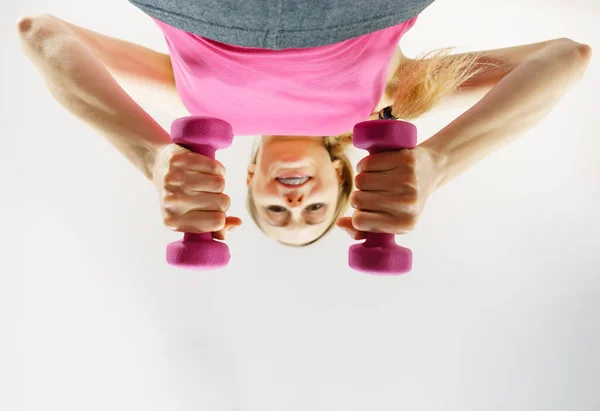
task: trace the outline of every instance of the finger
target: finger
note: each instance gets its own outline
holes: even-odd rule
[[[398,194],[391,194],[379,191],[354,191],[350,197],[350,203],[352,207],[359,210],[381,212],[395,215],[395,214],[416,212],[418,204],[416,190],[409,191],[407,189],[404,193]]]
[[[178,188],[187,194],[192,195],[197,194],[197,192],[217,193],[221,193],[224,191],[226,184],[225,179],[221,176],[197,172],[188,170],[182,171],[174,170],[170,170],[165,177],[165,188],[170,191],[176,191]]]
[[[372,173],[361,173],[356,175],[355,180],[355,185],[358,190],[365,191],[386,191],[390,192],[394,190],[395,183],[389,175],[381,173],[374,172]]]
[[[416,216],[409,214],[403,214],[395,216],[389,214],[367,211],[357,210],[353,213],[352,220],[352,224],[356,229],[367,232],[387,233],[396,234],[405,234],[414,230],[417,220]]]
[[[229,209],[231,200],[228,195],[221,193],[196,193],[192,195],[186,193],[179,189],[176,190],[166,191],[162,199],[162,204],[165,210],[172,213],[182,215],[194,210],[211,211],[219,211],[224,212]]]
[[[405,192],[414,190],[417,186],[417,178],[413,170],[408,169],[402,170],[397,169],[392,172],[364,172],[356,175],[355,180],[355,184],[356,188],[362,191],[378,191],[396,194],[401,194]]]
[[[226,169],[221,163],[214,159],[188,150],[176,159],[174,164],[186,169],[197,172],[223,176],[224,177],[226,173]]]
[[[358,173],[366,172],[387,171],[400,167],[414,168],[415,160],[412,151],[408,149],[401,149],[397,150],[374,154],[368,156],[362,159],[357,165],[357,169]]]
[[[353,240],[361,240],[366,238],[367,233],[362,231],[358,230],[352,226],[352,217],[342,217],[337,220],[336,223],[337,226],[348,233]]]
[[[237,217],[226,217],[225,227],[223,229],[213,233],[213,238],[220,240],[224,240],[228,238],[229,234],[242,224],[242,220]]]
[[[193,211],[181,216],[166,218],[164,220],[164,225],[174,231],[189,233],[201,233],[218,231],[223,229],[226,221],[226,217],[224,212],[204,211]]]

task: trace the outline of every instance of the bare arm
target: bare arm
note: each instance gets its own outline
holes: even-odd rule
[[[174,86],[173,72],[169,55],[152,50],[145,47],[108,36],[86,29],[51,15],[46,14],[44,18],[54,20],[65,26],[66,29],[93,52],[113,75],[126,78],[142,75],[157,85]]]
[[[155,121],[120,87],[104,65],[89,48],[84,45],[66,26],[56,19],[44,15],[35,17],[22,19],[17,25],[23,50],[35,65],[44,79],[51,93],[59,103],[77,117],[98,131],[103,136],[150,179],[154,156],[158,147],[170,143],[169,134]]]
[[[442,98],[433,109],[447,107],[472,107],[503,78],[529,57],[551,44],[564,41],[566,39],[555,39],[546,41],[498,49],[493,49],[447,56],[446,58],[452,58],[458,56],[476,54],[480,56],[474,69],[478,69],[483,65],[489,67],[489,63],[493,63],[493,68],[489,69],[470,78],[468,82],[462,84],[459,89]],[[399,65],[408,60],[412,60],[404,54],[399,45],[390,62],[387,83],[384,95],[374,114],[378,114],[379,110],[392,104],[394,91],[397,87],[394,77],[395,70]]]
[[[495,67],[478,74],[472,77],[457,90],[442,100],[442,105],[450,104],[454,106],[458,105],[471,107],[487,94],[498,82],[526,60],[543,49],[555,43],[565,42],[566,39],[559,38],[546,41],[498,49],[494,49],[476,52],[480,56],[477,61],[476,70],[483,64],[492,63]]]
[[[177,117],[189,115],[182,102],[177,91],[170,56],[142,46],[98,33],[68,22],[51,15],[47,14],[38,17],[52,22],[55,27],[61,27],[72,36],[77,39],[94,54],[117,81],[134,100],[141,104],[147,104],[159,109],[163,112]]]
[[[352,218],[340,218],[336,224],[346,230],[355,239],[365,239],[368,232],[403,234],[413,230],[430,194],[500,147],[515,139],[541,121],[568,90],[579,81],[587,69],[591,56],[591,47],[566,39],[548,42],[537,49],[515,48],[502,57],[502,61],[508,61],[515,65],[507,74],[499,71],[475,79],[475,85],[496,85],[474,106],[433,136],[411,150],[400,150],[370,155],[357,164],[359,173],[355,179],[358,190],[349,199],[355,210]]]
[[[481,89],[496,84],[477,104],[421,145],[435,153],[440,170],[436,187],[440,187],[497,149],[520,136],[544,118],[567,91],[581,79],[587,68],[591,57],[591,49],[588,45],[580,44],[568,39],[559,39],[553,41],[515,48],[498,50],[494,55],[500,60],[508,63],[509,71],[504,74],[501,68],[496,72],[487,73],[473,80],[473,87]]]

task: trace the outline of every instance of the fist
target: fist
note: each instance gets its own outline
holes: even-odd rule
[[[193,152],[176,144],[169,144],[159,148],[152,169],[152,179],[158,193],[163,222],[166,227],[179,232],[196,233],[213,232],[213,238],[224,239],[227,231],[241,225],[241,220],[236,217],[226,217],[226,212],[230,206],[230,198],[223,192],[225,188],[225,169],[223,165],[214,159]]]
[[[358,163],[355,183],[357,190],[353,192],[350,198],[350,204],[355,210],[352,217],[344,217],[337,220],[337,225],[348,232],[353,239],[365,239],[367,232],[373,232],[397,234],[403,234],[413,231],[426,202],[434,188],[437,176],[437,167],[432,154],[429,150],[421,146],[417,146],[413,149],[403,149],[370,155],[366,157]]]

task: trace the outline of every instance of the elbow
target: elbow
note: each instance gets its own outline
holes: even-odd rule
[[[589,45],[585,44],[582,44],[578,43],[577,48],[579,54],[583,60],[587,63],[591,60],[592,54],[592,49]]]
[[[58,19],[50,15],[39,15],[32,17],[24,17],[18,20],[17,27],[22,49],[28,57],[33,58],[38,61],[44,62],[45,65],[51,65],[56,68],[67,69],[73,60],[73,56],[79,52],[77,41],[71,34],[66,26]]]
[[[33,20],[31,17],[23,17],[18,19],[17,24],[17,29],[20,36],[26,35],[31,28]]]
[[[589,45],[585,44],[578,44],[577,48],[580,62],[579,66],[578,75],[578,79],[581,80],[585,74],[589,66],[591,60],[592,54],[592,49]]]
[[[34,36],[34,35],[39,38],[50,34],[50,26],[49,21],[51,17],[48,15],[40,15],[36,16],[28,16],[19,18],[17,22],[17,31],[21,38],[26,38],[28,39]]]
[[[573,52],[573,56],[583,61],[588,62],[590,61],[592,54],[592,48],[588,44],[580,43],[568,38],[561,38],[554,41],[556,41],[568,45]]]
[[[47,14],[37,15],[38,16],[20,18],[17,22],[17,31],[23,45],[26,45],[34,49],[41,49],[45,43],[51,41],[62,33],[64,33],[64,27],[59,23],[55,17]]]
[[[574,74],[575,82],[579,82],[584,76],[589,66],[591,60],[592,54],[592,49],[589,45],[575,42],[572,42],[570,56],[569,61],[569,65],[571,69]]]
[[[592,49],[589,45],[580,43],[575,43],[573,46],[572,60],[572,64],[575,71],[576,71],[578,80],[582,78],[587,70],[591,60],[592,54]]]

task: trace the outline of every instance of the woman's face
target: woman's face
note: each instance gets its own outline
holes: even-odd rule
[[[251,191],[257,213],[257,221],[262,230],[269,236],[287,244],[298,245],[306,244],[319,237],[329,226],[333,220],[339,194],[342,171],[342,163],[338,160],[332,160],[321,138],[296,136],[264,136],[257,155],[256,162],[249,165],[247,183]]]

